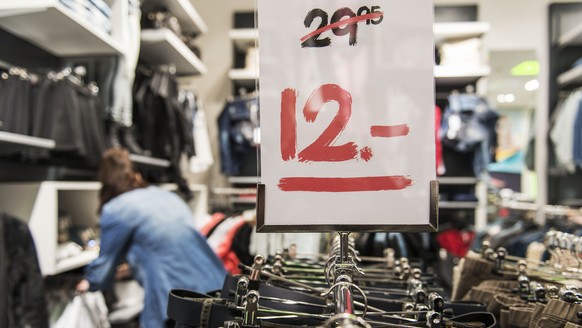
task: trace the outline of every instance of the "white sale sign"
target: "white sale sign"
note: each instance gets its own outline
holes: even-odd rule
[[[429,0],[259,0],[258,11],[260,66],[261,183],[259,187],[258,231],[325,231],[402,230],[415,231],[435,229],[435,186],[430,183],[436,180],[435,163],[433,3]]]

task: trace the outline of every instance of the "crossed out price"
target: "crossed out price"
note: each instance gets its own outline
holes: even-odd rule
[[[334,35],[339,36],[349,35],[349,45],[353,46],[357,44],[358,23],[365,21],[367,26],[371,24],[376,25],[380,24],[383,20],[383,12],[381,12],[379,6],[362,6],[355,12],[347,7],[340,8],[334,12],[331,18],[331,21],[328,25],[328,13],[318,7],[308,12],[304,20],[304,24],[306,28],[310,28],[316,18],[320,18],[320,23],[317,29],[307,34],[300,39],[302,47],[324,47],[332,45],[330,37],[321,37],[324,32],[331,30]]]
[[[355,142],[347,142],[341,145],[334,145],[335,140],[337,140],[349,121],[352,113],[352,96],[348,91],[335,84],[324,84],[315,90],[308,98],[303,108],[303,116],[308,123],[315,122],[319,113],[326,103],[334,101],[339,105],[338,112],[327,127],[316,140],[302,150],[297,150],[297,102],[298,94],[295,89],[287,88],[281,93],[280,132],[280,143],[281,157],[284,162],[296,159],[300,162],[341,162],[353,160],[360,158],[367,162],[373,157],[373,150],[367,146],[359,148]],[[278,186],[281,191],[345,192],[358,191],[400,190],[412,186],[412,180],[404,176],[375,176],[373,177],[334,177],[330,178],[310,177],[295,177],[281,178]],[[398,125],[370,125],[370,137],[388,138],[406,136],[409,132],[409,127],[405,124]]]

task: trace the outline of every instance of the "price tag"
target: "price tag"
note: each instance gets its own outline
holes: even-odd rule
[[[261,183],[259,187],[258,231],[370,231],[375,230],[426,231],[436,229],[436,176],[435,171],[433,2],[423,0],[259,0],[258,11],[260,66]]]

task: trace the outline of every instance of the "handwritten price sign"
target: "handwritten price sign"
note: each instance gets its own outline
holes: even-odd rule
[[[259,231],[405,230],[418,231],[434,229],[435,160],[433,52],[433,3],[425,0],[259,0],[260,88],[261,128],[261,183],[259,187]]]

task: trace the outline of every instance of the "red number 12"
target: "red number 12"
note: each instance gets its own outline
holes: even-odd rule
[[[280,139],[282,160],[287,161],[294,159],[296,154],[300,162],[318,161],[321,162],[335,162],[351,160],[356,158],[358,154],[357,145],[353,142],[348,142],[342,145],[332,145],[337,139],[346,126],[350,118],[352,110],[352,98],[350,93],[335,84],[325,84],[316,89],[308,98],[303,109],[303,115],[307,122],[314,122],[319,112],[327,102],[337,101],[339,105],[339,110],[329,125],[316,140],[302,150],[297,155],[297,132],[296,109],[296,101],[298,96],[296,90],[290,88],[283,90],[281,98],[281,132]]]

